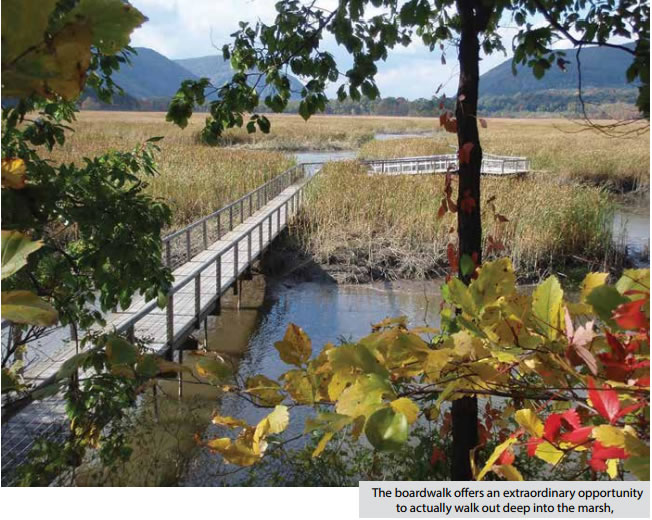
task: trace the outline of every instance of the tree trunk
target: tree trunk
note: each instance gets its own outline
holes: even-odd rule
[[[482,235],[480,205],[480,178],[482,158],[482,150],[480,146],[477,122],[478,87],[479,81],[479,54],[480,50],[478,32],[486,27],[486,15],[478,0],[457,0],[457,7],[461,23],[461,37],[459,49],[459,60],[460,72],[456,106],[457,132],[459,150],[472,145],[468,162],[463,162],[464,154],[460,156],[459,172],[458,211],[458,231],[460,266],[459,276],[467,285],[470,281],[471,273],[462,274],[462,268],[465,264],[461,259],[466,255],[478,266],[481,261],[481,245]],[[477,397],[463,397],[452,402],[452,423],[453,445],[451,476],[453,480],[472,480],[471,453],[478,443],[477,414]]]

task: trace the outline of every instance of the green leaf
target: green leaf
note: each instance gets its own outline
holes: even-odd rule
[[[275,342],[274,346],[279,352],[281,359],[286,363],[300,367],[309,360],[312,352],[311,347],[311,341],[303,329],[292,323],[287,328],[283,341]]]
[[[355,383],[344,390],[339,397],[336,406],[336,413],[350,416],[354,418],[361,416],[369,417],[380,405],[384,396],[394,396],[393,390],[387,379],[385,379],[375,374],[368,374],[358,378]]]
[[[231,367],[221,360],[216,358],[202,355],[192,355],[198,359],[195,364],[195,368],[200,376],[212,380],[224,380],[230,378],[233,373]]]
[[[592,306],[594,311],[600,318],[604,322],[612,328],[619,328],[617,324],[612,318],[613,311],[620,305],[630,301],[618,291],[615,287],[604,285],[597,287],[591,291],[587,297],[587,302]]]
[[[401,448],[406,441],[408,436],[408,421],[405,415],[390,408],[382,408],[373,413],[368,419],[365,426],[365,433],[370,443],[378,450],[397,450]]]
[[[562,311],[563,291],[556,277],[552,276],[537,287],[533,294],[532,305],[532,312],[535,319],[536,317],[536,326],[548,339],[555,339],[562,329],[563,317]]]
[[[585,303],[588,296],[596,287],[601,286],[605,284],[609,275],[608,273],[601,273],[597,272],[595,273],[588,273],[585,277],[581,285],[581,291],[580,300]]]
[[[4,279],[10,276],[27,264],[27,259],[28,255],[42,247],[43,241],[33,241],[27,236],[19,232],[1,230],[1,258],[2,265],[1,278]]]
[[[616,284],[616,289],[622,294],[628,291],[635,291],[650,292],[650,269],[626,269],[623,274]],[[632,299],[638,299],[644,297],[641,295],[633,295]]]
[[[109,361],[112,365],[131,365],[135,363],[137,358],[138,352],[135,346],[119,336],[112,335],[107,339],[106,354]]]
[[[58,320],[58,313],[51,305],[29,291],[20,290],[20,291],[4,291],[1,293],[2,313],[2,317],[7,320],[18,323],[37,325],[46,327],[56,324]]]
[[[629,472],[633,474],[638,480],[645,481],[650,481],[650,456],[634,456],[626,459],[624,463],[624,469]]]
[[[151,354],[147,354],[142,357],[138,362],[136,366],[136,371],[139,376],[147,378],[152,378],[156,376],[159,372],[158,356]]]
[[[475,265],[472,259],[469,254],[465,254],[460,257],[460,271],[463,276],[470,276],[473,272]]]

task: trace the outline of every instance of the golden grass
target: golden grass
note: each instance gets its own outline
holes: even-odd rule
[[[444,188],[444,176],[370,176],[355,162],[329,164],[314,182],[299,230],[303,246],[314,253],[322,263],[337,262],[361,264],[386,276],[417,277],[441,273],[441,267],[446,265],[446,246],[456,238],[456,216],[450,213],[438,220],[437,212]],[[558,265],[572,255],[578,255],[599,263],[607,263],[612,254],[610,225],[613,208],[604,192],[597,188],[558,183],[547,176],[539,175],[523,179],[483,179],[483,202],[494,195],[497,211],[509,219],[508,223],[496,224],[486,203],[483,208],[483,223],[485,235],[502,236],[508,254],[523,275],[541,271],[547,267]]]

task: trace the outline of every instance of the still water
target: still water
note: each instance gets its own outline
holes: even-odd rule
[[[271,378],[275,378],[292,368],[281,361],[273,344],[282,338],[288,325],[292,322],[302,326],[312,341],[313,355],[317,354],[325,343],[357,339],[371,333],[371,325],[387,317],[407,315],[411,325],[438,326],[438,312],[441,301],[439,289],[442,281],[412,282],[391,282],[354,286],[310,282],[288,283],[273,283],[261,294],[260,280],[249,288],[245,286],[243,305],[239,311],[234,308],[224,308],[221,315],[209,324],[208,349],[219,352],[236,363],[238,376],[242,378],[261,373]],[[182,483],[186,485],[207,485],[236,484],[247,475],[245,470],[233,475],[224,475],[236,468],[223,465],[219,456],[210,454],[207,450],[197,450]],[[245,418],[250,424],[254,424],[270,411],[257,409],[238,397],[224,396],[219,403],[220,414]],[[290,426],[284,435],[289,438],[301,433],[309,408],[292,408]],[[223,436],[224,432],[210,426],[205,433],[208,438],[212,435]]]

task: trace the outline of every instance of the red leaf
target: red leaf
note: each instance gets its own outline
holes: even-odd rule
[[[444,112],[439,116],[440,124],[441,127],[445,127],[448,119],[448,112]]]
[[[476,206],[476,201],[471,195],[470,190],[466,190],[462,199],[460,203],[461,209],[467,214],[471,214]]]
[[[588,394],[593,406],[600,415],[611,423],[615,422],[619,416],[620,404],[617,393],[607,385],[603,385],[603,389],[597,389],[592,378],[588,378]]]
[[[460,164],[469,164],[471,159],[471,152],[474,146],[473,142],[466,142],[458,151],[458,157]]]
[[[591,458],[588,462],[592,469],[597,472],[602,471],[606,471],[607,467],[606,465],[606,461],[601,459],[597,459]]]
[[[481,128],[487,128],[487,121],[485,119],[481,118],[479,120]]]
[[[644,299],[640,299],[631,302],[622,304],[615,309],[613,313],[613,318],[620,327],[627,330],[649,329],[649,319],[642,310],[642,306],[648,302]]]
[[[576,409],[569,409],[561,414],[562,419],[573,429],[577,429],[581,427],[581,422],[578,414]]]
[[[593,426],[587,426],[585,427],[578,428],[566,433],[565,433],[560,436],[560,439],[565,442],[569,442],[577,445],[585,443],[591,436],[593,428]]]
[[[444,452],[444,451],[437,447],[433,447],[433,449],[430,460],[430,463],[433,467],[438,461],[445,462],[446,460],[446,456]]]
[[[444,104],[442,100],[439,104],[439,108],[441,111],[444,107]]]
[[[458,210],[457,205],[453,202],[451,198],[448,198],[447,201],[449,209],[452,213],[456,213]]]
[[[441,204],[437,214],[437,218],[439,219],[443,217],[447,211],[446,200],[445,198],[442,198]]]
[[[496,213],[495,215],[495,219],[499,222],[503,223],[505,222],[509,222],[509,219],[508,219],[504,216],[500,214]]]
[[[510,465],[514,462],[515,458],[514,452],[510,449],[506,449],[508,450],[503,451],[499,458],[498,458],[496,463],[499,465]]]
[[[562,415],[555,413],[549,416],[546,421],[544,425],[544,438],[551,442],[555,442],[561,426]]]
[[[446,121],[444,126],[446,131],[450,133],[456,133],[457,131],[457,120],[453,118],[448,118]]]
[[[527,450],[528,455],[532,457],[535,456],[535,453],[538,446],[540,444],[543,442],[543,439],[541,438],[532,437],[526,442]]]
[[[459,267],[458,260],[458,253],[456,247],[452,244],[449,243],[447,247],[447,255],[450,267],[453,272],[457,272]]]
[[[595,441],[591,452],[592,458],[605,460],[608,459],[624,459],[628,457],[624,449],[613,446],[609,447],[604,447],[599,441]]]

